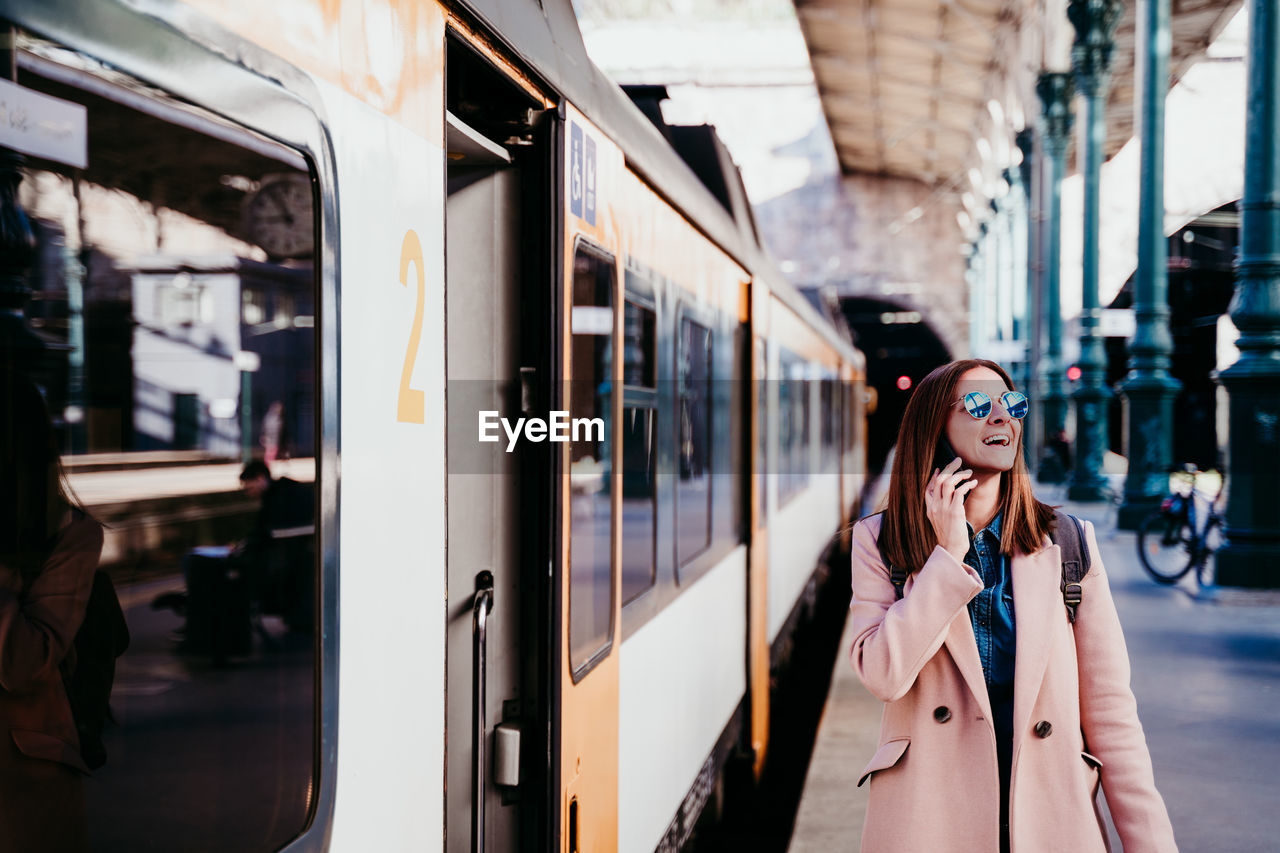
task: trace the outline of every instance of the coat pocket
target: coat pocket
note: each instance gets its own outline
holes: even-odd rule
[[[869,763],[864,768],[856,785],[860,788],[874,772],[888,769],[894,766],[904,755],[910,743],[910,738],[896,738],[881,745]]]
[[[10,733],[13,741],[18,750],[28,757],[57,762],[88,775],[91,771],[84,762],[78,750],[71,744],[53,735],[33,730],[12,729]]]
[[[1082,751],[1081,756],[1085,763],[1097,771],[1102,772],[1103,764],[1097,757],[1087,752]]]

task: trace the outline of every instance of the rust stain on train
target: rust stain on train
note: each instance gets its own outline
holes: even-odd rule
[[[507,78],[536,100],[541,102],[543,109],[551,109],[556,103],[533,78],[508,60],[501,48],[489,37],[484,33],[473,29],[468,23],[451,13],[448,19],[448,26],[457,36],[467,42],[474,50],[496,66]]]
[[[236,34],[276,54],[321,79],[335,85],[418,134],[440,145],[443,141],[444,39],[446,13],[439,5],[411,0],[281,0],[271,3],[212,0],[186,0],[192,6]]]

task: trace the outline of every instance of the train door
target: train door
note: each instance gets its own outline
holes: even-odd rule
[[[550,372],[551,231],[548,227],[551,125],[519,89],[462,42],[451,38],[448,50],[446,253],[447,449],[447,519],[446,850],[450,853],[539,849],[546,837],[547,714],[548,532],[554,522],[545,490],[549,477],[547,444],[510,437],[522,418],[547,417],[543,390]]]
[[[614,357],[618,335],[618,284],[615,258],[589,242],[578,240],[569,247],[564,315],[562,407],[581,430],[562,455],[559,498],[561,547],[557,589],[559,679],[556,709],[560,804],[558,849],[564,853],[613,850],[617,848],[620,591],[618,582],[619,538],[615,535],[620,509],[620,456],[614,425],[619,421],[621,360]]]

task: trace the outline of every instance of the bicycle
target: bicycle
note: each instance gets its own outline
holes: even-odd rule
[[[1186,493],[1174,491],[1162,501],[1160,509],[1146,518],[1139,528],[1137,540],[1138,555],[1144,568],[1159,583],[1172,585],[1194,569],[1200,586],[1207,586],[1210,581],[1209,558],[1216,552],[1221,540],[1221,531],[1225,518],[1217,507],[1222,493],[1221,487],[1210,503],[1203,528],[1198,525],[1195,483],[1200,471],[1190,464],[1174,472],[1190,475],[1190,486]]]

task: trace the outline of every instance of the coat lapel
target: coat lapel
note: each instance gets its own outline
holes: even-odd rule
[[[1013,726],[1015,750],[1021,734],[1028,730],[1031,714],[1045,674],[1051,641],[1057,625],[1065,619],[1060,588],[1061,574],[1060,551],[1057,545],[1049,545],[1032,555],[1014,557],[1011,562],[1015,617],[1015,664]]]
[[[966,607],[954,618],[944,642],[950,654],[969,688],[974,695],[986,720],[992,725],[992,712],[983,670],[969,614]]]

